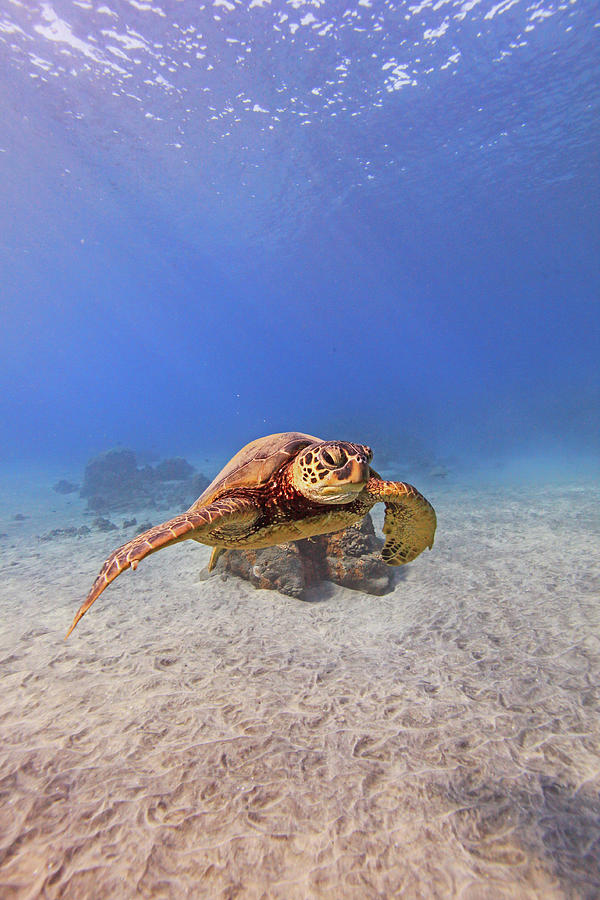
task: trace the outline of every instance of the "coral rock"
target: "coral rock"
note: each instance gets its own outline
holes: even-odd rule
[[[60,494],[67,494],[72,493],[78,490],[78,485],[75,484],[64,479],[62,479],[55,483],[52,489],[56,492]]]
[[[195,470],[184,458],[173,458],[162,461],[155,468],[149,465],[139,468],[133,451],[125,449],[109,451],[90,460],[86,467],[80,496],[87,498],[88,509],[97,512],[108,512],[120,510],[132,510],[143,506],[163,509],[187,507],[198,497],[209,483],[209,479]]]
[[[215,574],[229,573],[249,581],[257,587],[277,590],[284,594],[303,599],[306,590],[325,580],[350,588],[372,594],[381,595],[391,590],[393,585],[393,572],[380,558],[380,552],[383,542],[375,534],[371,516],[367,515],[359,526],[355,526],[339,532],[263,549],[228,550],[220,556],[214,570]]]
[[[180,457],[176,457],[163,460],[156,465],[153,471],[154,477],[159,481],[184,481],[192,478],[195,474],[195,469],[188,461]]]

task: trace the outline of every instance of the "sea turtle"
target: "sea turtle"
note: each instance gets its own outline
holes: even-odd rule
[[[387,538],[381,556],[387,564],[397,566],[412,561],[427,547],[432,548],[436,524],[435,511],[429,502],[410,484],[383,480],[370,466],[373,451],[367,446],[339,440],[324,440],[302,433],[288,432],[263,437],[246,445],[229,462],[188,511],[135,537],[112,553],[105,562],[86,599],[76,614],[67,636],[105,588],[124,570],[136,567],[143,558],[166,546],[190,539],[214,547],[208,570],[213,567],[219,554],[228,548],[259,548],[342,530],[360,521],[376,502],[384,502],[386,507],[383,531]]]

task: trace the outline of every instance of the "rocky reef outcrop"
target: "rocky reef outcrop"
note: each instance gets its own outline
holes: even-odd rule
[[[176,507],[184,509],[193,503],[209,483],[209,479],[196,471],[194,467],[183,458],[166,459],[155,465],[138,466],[135,453],[128,449],[114,449],[93,458],[86,465],[80,496],[86,498],[88,509],[98,513],[135,510],[141,507],[164,509]]]
[[[380,553],[383,541],[376,536],[371,516],[367,515],[361,524],[334,534],[326,535],[257,550],[246,549],[225,551],[219,558],[212,574],[231,574],[242,578],[263,589],[272,589],[304,600],[307,590],[324,581],[328,581],[370,594],[383,595],[393,588],[393,570],[381,560]]]

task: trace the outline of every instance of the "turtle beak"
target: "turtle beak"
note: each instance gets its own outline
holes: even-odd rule
[[[321,488],[322,495],[333,496],[342,496],[347,494],[353,496],[362,491],[369,477],[369,465],[354,459],[349,459],[343,467],[329,472],[328,483]]]
[[[340,485],[328,485],[321,488],[322,494],[330,496],[348,493],[357,494],[363,489],[364,483],[357,484],[349,483],[345,483]]]
[[[343,482],[349,486],[363,486],[368,479],[369,475],[369,468],[368,464],[359,461],[355,459],[349,459],[343,467],[332,472],[332,476],[339,482]]]

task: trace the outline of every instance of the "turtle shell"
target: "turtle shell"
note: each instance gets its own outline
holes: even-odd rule
[[[208,505],[224,494],[236,488],[241,489],[260,486],[268,482],[275,472],[296,455],[299,451],[313,443],[320,442],[319,438],[302,433],[288,432],[270,435],[254,440],[242,448],[225,466],[192,506],[192,510]]]

